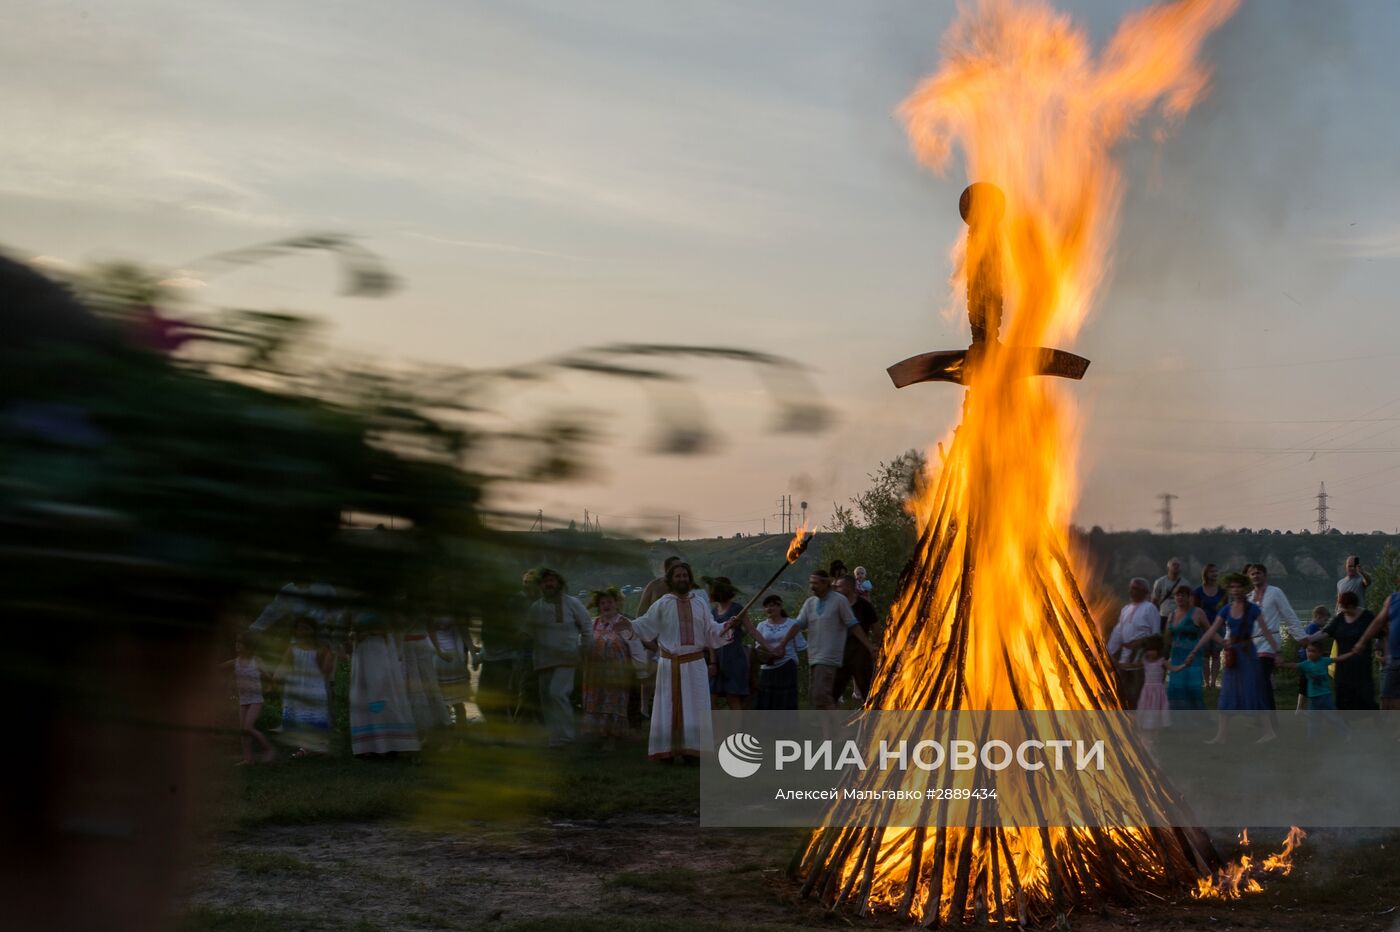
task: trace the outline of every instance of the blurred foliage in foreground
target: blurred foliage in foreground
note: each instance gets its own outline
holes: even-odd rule
[[[592,435],[585,415],[538,411],[514,421],[498,416],[499,402],[527,383],[555,379],[618,378],[646,386],[663,426],[656,445],[669,453],[700,450],[709,436],[688,402],[688,381],[655,362],[668,354],[738,361],[762,372],[784,429],[811,429],[825,416],[798,367],[766,354],[710,347],[608,346],[487,372],[339,359],[316,346],[316,326],[291,314],[233,309],[195,314],[172,307],[170,281],[131,265],[112,265],[71,276],[65,288],[21,263],[0,260],[0,595],[7,636],[0,644],[0,702],[17,711],[6,740],[27,762],[0,775],[0,886],[18,926],[81,927],[96,913],[113,929],[157,928],[181,869],[205,784],[192,764],[212,748],[200,738],[218,717],[212,693],[215,634],[244,626],[285,582],[331,584],[348,611],[373,610],[391,625],[439,616],[480,617],[485,643],[509,640],[520,605],[520,570],[555,555],[540,552],[546,536],[507,533],[512,516],[495,509],[503,488],[572,477],[584,467]],[[342,258],[350,294],[384,294],[394,278],[343,237],[303,237],[210,259],[206,267],[234,267],[297,251],[326,250]],[[476,767],[470,791],[487,807],[502,800],[496,774]],[[570,535],[570,546],[608,547],[598,535]]]
[[[766,354],[720,348],[642,345],[603,347],[493,371],[404,367],[335,358],[317,350],[313,322],[283,313],[231,309],[183,321],[166,315],[173,294],[157,274],[117,263],[70,276],[68,284],[93,315],[27,268],[7,262],[0,293],[7,331],[22,335],[3,349],[0,401],[0,520],[8,529],[6,598],[57,615],[90,610],[94,593],[141,590],[143,597],[206,598],[251,585],[273,591],[288,579],[327,581],[381,607],[410,605],[414,614],[476,614],[516,590],[519,568],[542,555],[512,553],[521,541],[499,531],[513,516],[492,510],[493,491],[505,485],[561,480],[581,473],[592,436],[583,421],[541,411],[534,422],[503,427],[489,416],[495,400],[521,383],[566,377],[620,378],[645,385],[663,426],[655,446],[669,452],[695,452],[710,440],[701,420],[668,416],[678,407],[693,410],[685,381],[649,361],[679,353],[754,364],[774,398],[780,428],[817,429],[827,415],[797,366]],[[393,278],[368,254],[337,237],[304,237],[215,257],[210,267],[235,266],[303,249],[326,249],[342,257],[349,293],[375,296],[393,287]]]

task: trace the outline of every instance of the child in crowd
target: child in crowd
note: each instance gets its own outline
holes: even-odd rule
[[[308,617],[300,617],[295,622],[292,642],[275,678],[283,685],[282,739],[296,748],[291,757],[298,759],[327,753],[329,749],[330,723],[327,684],[333,673],[334,657],[329,648],[317,641],[315,623]]]
[[[1136,664],[1124,665],[1130,667],[1140,667],[1144,672],[1143,685],[1137,701],[1136,716],[1138,727],[1150,736],[1152,732],[1168,726],[1170,722],[1169,704],[1165,688],[1165,677],[1168,667],[1162,655],[1163,641],[1161,635],[1152,635],[1142,642],[1142,660]],[[1184,665],[1178,665],[1173,671],[1184,669]]]
[[[865,599],[870,600],[873,592],[873,584],[868,578],[868,574],[866,568],[862,566],[857,566],[854,571],[854,577],[856,581],[856,588],[858,596]]]
[[[264,672],[256,655],[252,634],[241,634],[235,640],[235,659],[226,662],[221,666],[233,668],[239,705],[239,722],[241,731],[242,763],[269,762],[275,758],[276,752],[268,739],[256,726],[264,705],[263,686]],[[260,748],[260,755],[254,757],[254,745]]]
[[[762,603],[767,617],[756,626],[763,642],[755,653],[764,661],[760,666],[758,695],[755,708],[759,710],[796,710],[798,706],[798,673],[797,652],[806,646],[796,620],[788,617],[781,597],[775,594],[766,597]]]
[[[1348,733],[1348,727],[1344,719],[1337,710],[1331,686],[1328,668],[1335,662],[1349,658],[1355,651],[1337,658],[1324,655],[1319,644],[1313,641],[1305,647],[1306,659],[1296,663],[1284,663],[1280,666],[1297,668],[1301,682],[1306,684],[1308,708],[1307,721],[1307,731],[1310,738],[1316,735],[1319,720],[1326,720],[1344,734]]]
[[[1323,630],[1332,619],[1331,611],[1324,605],[1317,605],[1312,611],[1311,622],[1305,627],[1305,633],[1311,635]],[[1309,707],[1309,698],[1307,678],[1300,672],[1298,684],[1298,697],[1296,711],[1300,712]],[[1308,659],[1306,646],[1299,646],[1297,653],[1297,662],[1302,663]]]

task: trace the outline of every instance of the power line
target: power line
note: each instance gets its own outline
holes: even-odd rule
[[[1207,490],[1215,492],[1246,483],[1256,483],[1260,479],[1306,463],[1310,460],[1276,463],[1272,464],[1275,468],[1263,470],[1257,469],[1242,472],[1236,462],[1215,474],[1196,480],[1189,484],[1188,491]],[[1320,441],[1335,441],[1349,432],[1343,425],[1336,425],[1315,433],[1299,442],[1296,448],[1301,451]],[[1400,402],[1400,396],[1388,402],[1376,405],[1360,414],[1357,419],[1347,423],[1353,428],[1357,427],[1357,420],[1374,415]],[[1266,451],[1258,452],[1255,466],[1274,457],[1290,455],[1282,451]],[[1227,477],[1236,477],[1231,481],[1219,482]]]
[[[1106,369],[1100,370],[1100,375],[1129,375],[1135,378],[1143,376],[1171,376],[1194,373],[1212,373],[1285,368],[1291,369],[1307,366],[1371,359],[1390,358],[1398,354],[1391,352],[1324,358],[1313,358],[1287,362],[1265,363],[1253,363],[1223,367],[1158,369],[1147,371],[1133,371]]]
[[[1156,497],[1163,502],[1162,506],[1158,511],[1160,518],[1159,524],[1163,532],[1170,535],[1173,531],[1172,501],[1180,497],[1171,493],[1162,493]]]
[[[1328,494],[1325,488],[1325,483],[1320,483],[1319,491],[1317,495],[1317,503],[1316,507],[1317,515],[1317,530],[1319,534],[1326,534],[1330,529],[1330,525],[1328,519]]]
[[[780,533],[787,534],[792,532],[792,502],[791,495],[782,495],[777,503],[779,510],[773,516],[780,519]]]

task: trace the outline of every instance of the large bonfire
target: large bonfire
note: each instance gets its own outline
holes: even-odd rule
[[[1112,669],[1078,587],[1067,533],[1075,489],[1075,428],[1071,403],[1040,371],[1037,354],[1001,349],[1065,344],[1083,323],[1107,270],[1123,185],[1111,150],[1154,111],[1165,127],[1185,114],[1208,88],[1208,71],[1198,58],[1203,41],[1235,11],[1237,0],[1189,0],[1145,9],[1127,18],[1097,57],[1082,30],[1041,1],[987,0],[962,9],[943,40],[941,69],[922,83],[899,109],[919,159],[934,170],[944,169],[956,144],[972,180],[994,182],[1005,194],[996,204],[995,233],[983,243],[975,235],[954,249],[955,282],[973,282],[969,306],[988,339],[957,379],[968,387],[962,416],[936,479],[914,504],[922,532],[888,625],[885,658],[866,708],[893,710],[1117,710]],[[1203,832],[1167,828],[1000,828],[988,801],[978,828],[843,827],[840,810],[810,841],[800,861],[807,891],[854,912],[891,912],[927,923],[964,921],[1027,922],[1110,901],[1131,902],[1151,893],[1194,888],[1222,865]],[[1119,802],[1153,817],[1143,825],[1168,825],[1176,804],[1130,735],[1123,744],[1141,779],[1125,775]]]

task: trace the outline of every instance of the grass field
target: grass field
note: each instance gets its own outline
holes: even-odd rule
[[[698,768],[649,763],[640,737],[608,753],[583,747],[563,753],[544,750],[538,733],[477,725],[460,730],[456,741],[416,758],[364,762],[344,756],[244,768],[229,767],[237,745],[230,736],[210,777],[217,803],[208,814],[208,843],[181,920],[183,930],[470,929],[621,931],[655,927],[662,915],[667,932],[728,932],[743,929],[793,929],[851,922],[799,897],[785,870],[806,836],[794,830],[703,830],[698,827]],[[1264,891],[1233,902],[1195,901],[1185,894],[1146,906],[1069,917],[1076,929],[1317,928],[1387,929],[1400,917],[1400,833],[1319,831],[1306,840],[1292,876],[1267,881]],[[1254,857],[1277,850],[1283,831],[1252,831]],[[1284,670],[1276,683],[1279,708],[1293,708],[1297,682]],[[1218,847],[1227,857],[1241,854],[1234,829],[1212,833]]]

